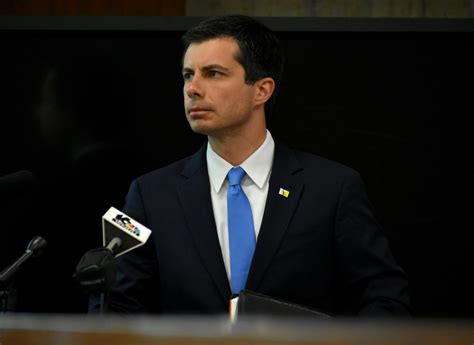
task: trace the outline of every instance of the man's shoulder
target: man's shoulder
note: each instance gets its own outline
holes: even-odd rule
[[[338,161],[334,160],[312,153],[305,151],[295,150],[296,155],[298,156],[301,161],[305,162],[307,167],[310,168],[322,169],[335,172],[346,173],[356,173],[356,170],[349,166],[342,163]]]
[[[189,166],[195,165],[199,165],[200,155],[200,150],[196,153],[178,160],[170,164],[156,169],[148,172],[136,178],[137,183],[141,185],[147,185],[160,183],[161,184],[168,184],[174,181],[178,181],[183,178],[183,174]]]
[[[280,144],[279,146],[281,150],[285,150],[286,154],[294,157],[302,169],[304,171],[308,174],[312,174],[316,173],[319,175],[323,174],[334,177],[339,177],[359,175],[359,173],[353,168],[340,162],[300,148],[294,148]]]
[[[170,164],[156,169],[148,172],[144,174],[137,179],[147,181],[151,180],[155,180],[167,176],[175,176],[179,175],[183,170],[192,157],[191,155],[174,162]]]

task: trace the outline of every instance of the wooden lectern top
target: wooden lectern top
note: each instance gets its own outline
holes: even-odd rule
[[[234,345],[281,344],[324,344],[405,345],[410,344],[425,345],[470,345],[474,344],[474,320],[369,319],[326,319],[322,320],[271,318],[241,318],[232,324],[226,317],[165,317],[90,315],[11,314],[0,315],[0,345],[141,345],[152,345],[168,344],[179,345],[230,344]]]

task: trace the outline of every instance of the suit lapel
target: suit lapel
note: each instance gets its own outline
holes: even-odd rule
[[[177,191],[191,235],[204,265],[215,283],[226,304],[229,299],[231,292],[224,265],[215,223],[210,195],[210,186],[206,161],[206,145],[204,145],[190,160],[184,169],[182,175],[185,179],[183,183],[177,186]]]
[[[247,281],[246,288],[253,291],[257,290],[267,268],[278,249],[290,222],[297,207],[304,185],[301,181],[298,181],[296,175],[302,168],[291,150],[280,144],[276,143],[273,167],[269,183],[268,195],[261,227],[251,267]],[[290,191],[288,197],[283,196],[279,194],[280,188]]]

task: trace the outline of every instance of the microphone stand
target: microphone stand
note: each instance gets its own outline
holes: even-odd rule
[[[10,286],[3,288],[0,290],[1,310],[2,314],[6,314],[8,311],[12,311],[15,309],[17,294],[16,289]]]
[[[6,314],[6,313],[8,309],[8,293],[9,295],[8,289],[2,289],[0,292],[0,296],[2,304],[2,314]]]
[[[100,295],[100,306],[99,310],[100,314],[104,314],[106,311],[107,306],[108,302],[108,289],[103,289],[103,290]],[[114,250],[117,246],[118,249],[122,245],[122,241],[119,237],[114,237],[109,243],[106,247],[105,249],[109,251],[113,254],[114,254]],[[114,267],[114,272],[115,270],[115,265]]]

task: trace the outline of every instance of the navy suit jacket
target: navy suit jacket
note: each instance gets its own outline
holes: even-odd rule
[[[277,142],[264,215],[246,286],[247,289],[310,307],[332,314],[407,314],[409,309],[409,300],[405,275],[391,255],[386,238],[374,217],[359,174],[350,168],[314,155],[290,149]],[[152,233],[146,245],[124,255],[117,260],[118,272],[117,281],[109,296],[109,310],[119,312],[158,313],[227,313],[231,291],[224,266],[213,213],[206,159],[206,145],[195,154],[171,165],[146,174],[132,182],[123,211],[151,229]],[[280,188],[288,190],[289,196],[285,197],[279,194]]]

